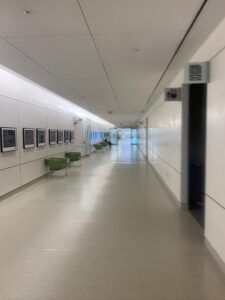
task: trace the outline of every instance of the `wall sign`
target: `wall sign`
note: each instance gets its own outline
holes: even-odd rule
[[[165,101],[181,101],[181,88],[166,88],[165,91]]]

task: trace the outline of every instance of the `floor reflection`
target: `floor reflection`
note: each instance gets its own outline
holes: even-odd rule
[[[138,150],[138,146],[136,145],[131,145],[131,143],[125,143],[119,142],[118,145],[113,145],[111,149],[111,156],[112,162],[121,163],[127,163],[144,162],[145,160],[144,155]]]

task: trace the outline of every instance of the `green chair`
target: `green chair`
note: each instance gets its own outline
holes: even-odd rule
[[[100,143],[106,151],[107,150],[111,147],[109,147],[109,143],[104,141]]]
[[[103,147],[107,147],[108,145],[108,143],[106,142],[102,142],[100,143]]]
[[[69,160],[71,162],[79,162],[80,166],[81,164],[81,153],[79,152],[66,152],[65,155]]]
[[[103,147],[100,143],[98,144],[94,144],[94,146],[96,149],[97,150],[102,150],[103,148]]]
[[[67,173],[68,159],[66,158],[62,158],[50,157],[52,158],[45,159],[45,162],[48,167],[48,168],[52,175],[53,175],[53,172],[56,171],[64,169],[66,170],[66,175],[67,177]]]

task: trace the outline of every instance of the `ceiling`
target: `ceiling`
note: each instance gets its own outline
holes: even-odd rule
[[[121,123],[125,124],[134,124],[148,101],[162,75],[202,4],[203,0],[69,0],[0,0],[0,63],[28,78],[117,125]],[[31,13],[25,14],[26,9]],[[107,112],[113,111],[112,115]]]

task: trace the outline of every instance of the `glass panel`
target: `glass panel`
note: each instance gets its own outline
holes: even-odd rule
[[[112,145],[117,145],[118,141],[118,136],[117,129],[111,129],[110,132],[110,138]]]
[[[131,132],[131,141],[132,145],[136,145],[137,143],[137,129],[132,129]]]

